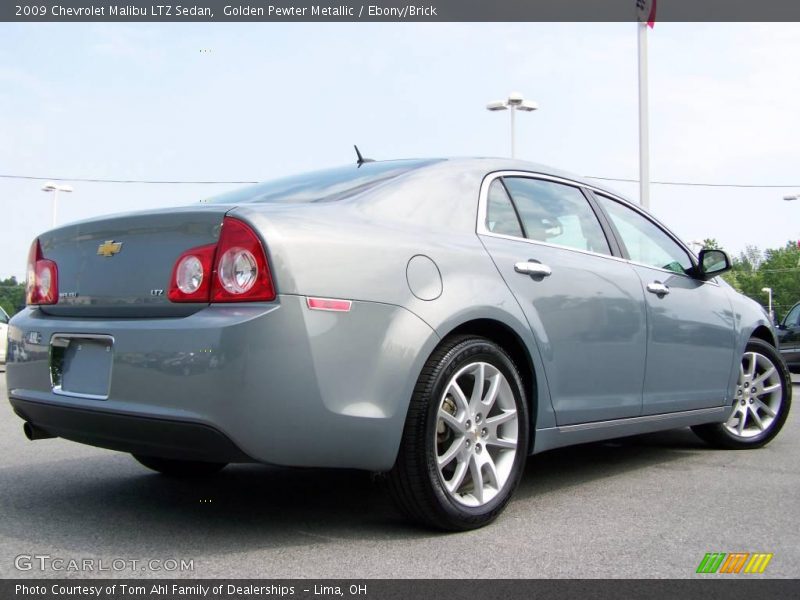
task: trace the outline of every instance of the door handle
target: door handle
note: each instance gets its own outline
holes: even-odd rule
[[[646,288],[648,292],[655,294],[660,297],[667,295],[670,293],[669,287],[662,283],[657,281],[647,284]]]
[[[547,265],[537,262],[528,261],[524,262],[519,262],[515,263],[514,268],[516,272],[529,275],[535,277],[549,277],[552,273],[552,269]]]

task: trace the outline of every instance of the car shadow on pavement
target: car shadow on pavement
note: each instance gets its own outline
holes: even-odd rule
[[[556,449],[529,457],[524,475],[517,492],[518,497],[531,497],[553,493],[568,487],[584,485],[588,482],[658,465],[662,465],[684,459],[688,456],[713,450],[688,428],[684,428]]]
[[[199,479],[173,479],[150,473],[126,455],[102,451],[88,458],[46,461],[24,466],[4,466],[0,471],[0,536],[17,540],[17,546],[39,551],[55,547],[101,555],[127,555],[147,547],[152,554],[217,555],[266,548],[299,546],[337,540],[384,540],[427,537],[437,534],[408,524],[394,509],[385,485],[363,472],[325,469],[294,469],[252,465],[233,465],[215,476]],[[522,498],[553,493],[565,488],[676,460],[705,447],[688,429],[555,450],[530,458],[518,495]]]

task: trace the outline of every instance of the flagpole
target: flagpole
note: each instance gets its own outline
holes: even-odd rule
[[[643,208],[650,209],[649,193],[650,176],[649,169],[649,136],[648,93],[647,46],[647,22],[637,22],[638,32],[638,73],[639,95],[639,129],[640,203]]]

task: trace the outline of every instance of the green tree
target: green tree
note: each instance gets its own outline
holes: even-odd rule
[[[18,282],[14,276],[0,281],[0,305],[10,316],[19,311],[25,305],[25,287],[23,283]]]
[[[737,290],[766,307],[768,295],[761,290],[766,287],[773,289],[773,309],[779,320],[800,298],[800,249],[795,242],[788,242],[784,247],[776,249],[768,249],[762,252],[756,246],[747,246],[739,256],[733,259],[733,268],[722,277]]]
[[[800,301],[800,249],[795,242],[788,242],[783,248],[766,250],[764,254],[765,258],[758,269],[762,276],[763,287],[770,287],[773,291],[773,305],[775,313],[781,317],[797,302]]]

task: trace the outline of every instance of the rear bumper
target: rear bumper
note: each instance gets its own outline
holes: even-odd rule
[[[214,462],[251,462],[254,461],[238,448],[227,436],[210,426],[194,423],[125,415],[10,398],[15,413],[26,421],[58,437],[94,446],[148,456]]]
[[[10,320],[9,335],[14,351],[9,353],[6,376],[9,397],[18,414],[43,429],[63,438],[102,447],[157,456],[236,462],[249,460],[288,466],[337,467],[384,470],[392,467],[398,450],[409,399],[423,362],[439,340],[431,328],[408,310],[385,304],[355,301],[349,313],[308,310],[303,296],[282,295],[273,303],[214,305],[186,317],[154,319],[84,319],[48,316],[36,309],[27,309]],[[109,370],[107,399],[97,399],[52,389],[50,374],[51,340],[62,336],[91,335],[113,338],[110,361],[102,367]]]

